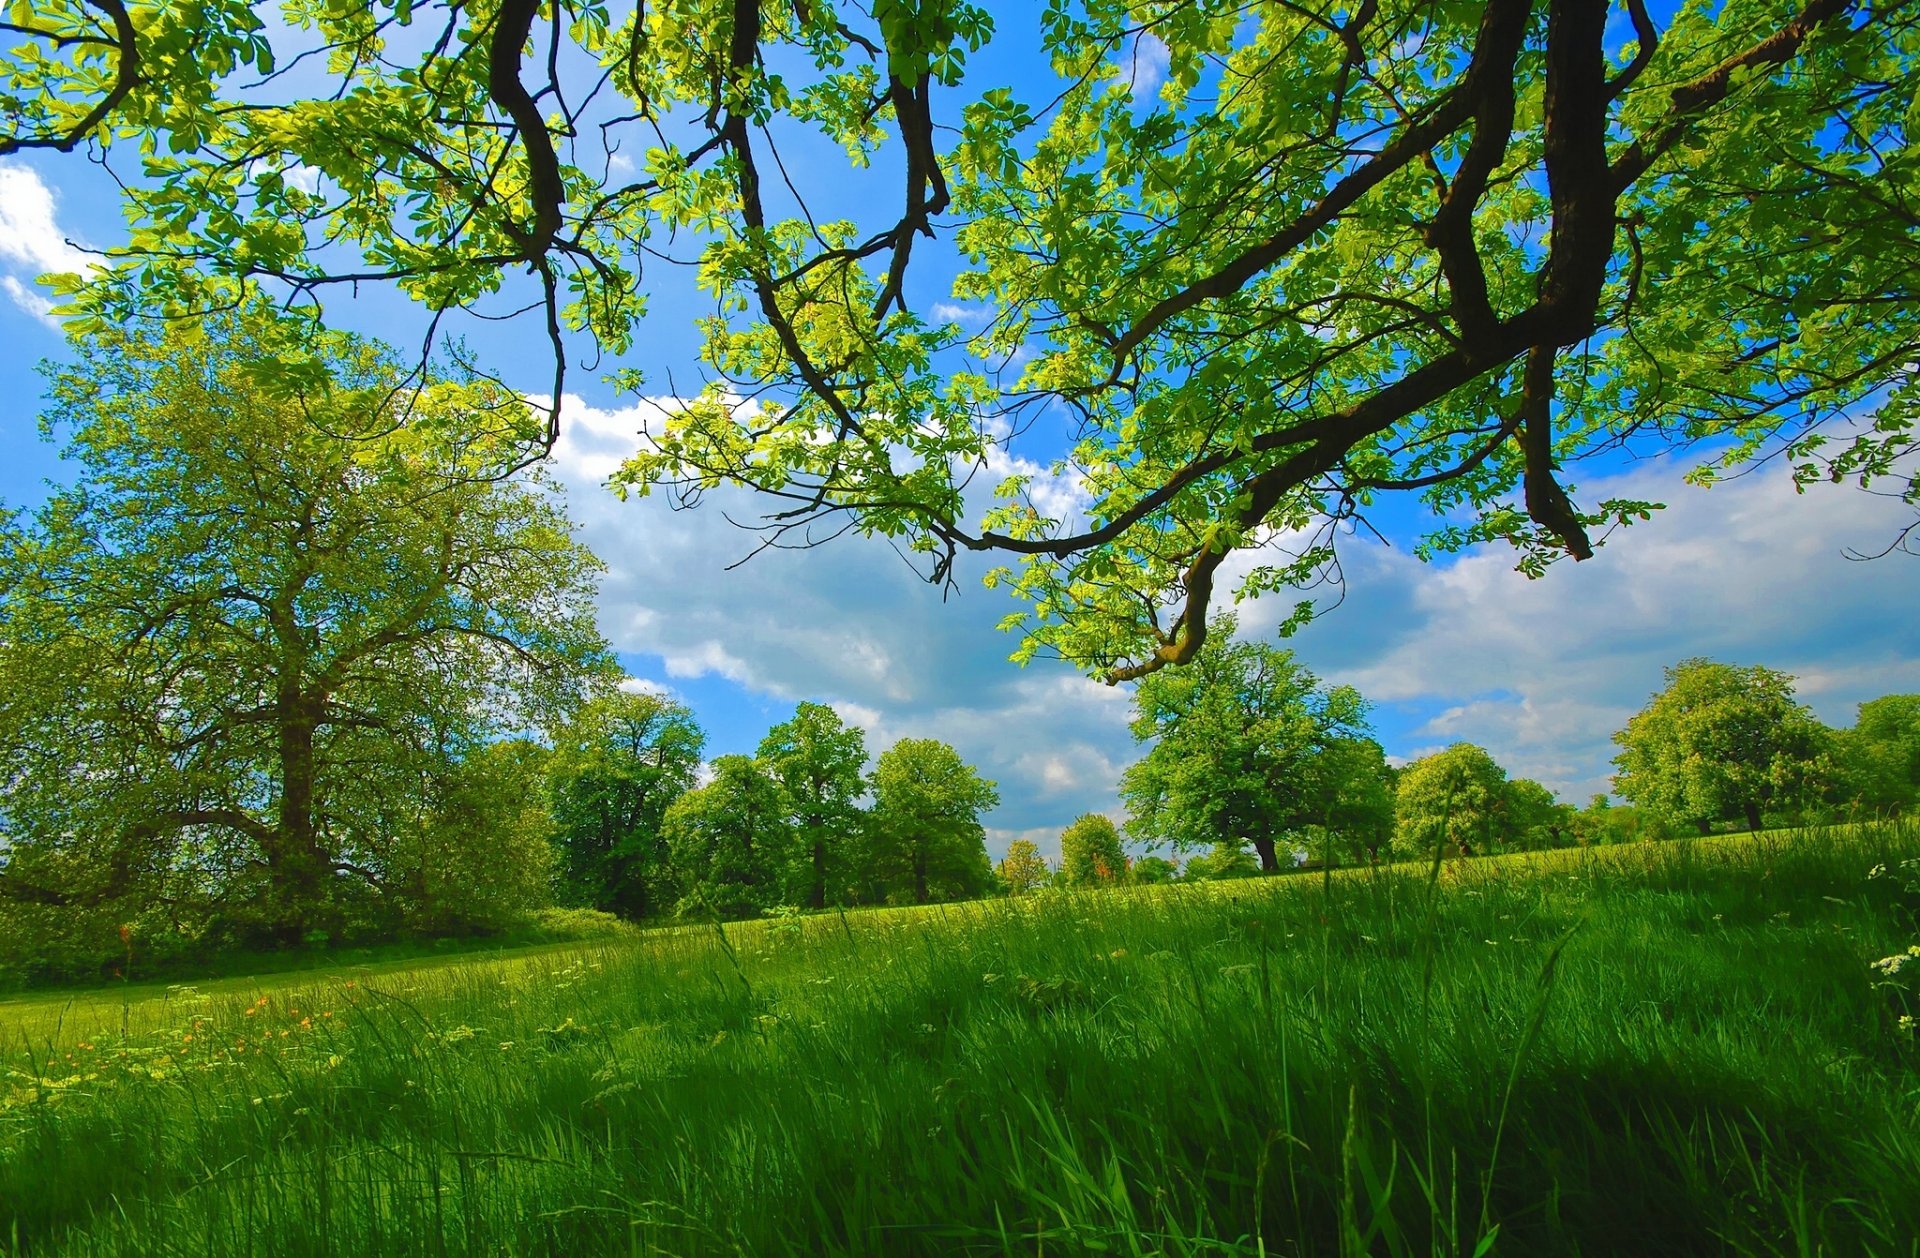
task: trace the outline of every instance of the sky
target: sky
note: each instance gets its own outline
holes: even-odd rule
[[[1669,508],[1611,540],[1587,563],[1557,563],[1538,581],[1514,572],[1511,552],[1487,550],[1426,565],[1405,549],[1354,538],[1344,547],[1345,600],[1286,643],[1324,682],[1355,684],[1374,704],[1376,735],[1397,762],[1464,740],[1484,745],[1512,774],[1539,779],[1572,803],[1609,789],[1611,734],[1662,685],[1662,669],[1692,655],[1788,670],[1823,721],[1850,725],[1856,704],[1884,693],[1920,691],[1920,588],[1913,555],[1857,563],[1847,552],[1880,550],[1912,516],[1911,508],[1840,485],[1797,491],[1778,465],[1704,490],[1681,483],[1687,464],[1653,459],[1580,479],[1580,500],[1622,497],[1666,502]],[[1016,640],[994,628],[1014,604],[978,583],[990,560],[963,556],[956,589],[942,597],[883,542],[850,536],[816,550],[767,552],[730,571],[755,542],[726,519],[757,514],[742,495],[713,494],[697,510],[676,511],[662,498],[619,501],[600,484],[636,442],[646,413],[576,367],[553,465],[585,542],[606,562],[599,624],[630,673],[687,701],[709,733],[709,754],[747,752],[802,699],[828,703],[865,730],[872,754],[903,737],[940,737],[1000,786],[1001,804],[985,818],[993,856],[1019,837],[1057,855],[1059,830],[1084,811],[1123,817],[1117,781],[1141,750],[1129,737],[1130,691],[1095,683],[1056,661],[1010,664]],[[80,157],[0,160],[0,504],[30,507],[63,475],[57,453],[36,431],[43,388],[34,363],[71,357],[36,277],[86,265],[83,248],[107,248],[125,237],[111,181]],[[599,367],[640,365],[654,382],[693,377],[699,298],[669,285],[657,290],[634,358]],[[479,329],[473,347],[512,384],[538,392],[551,368],[524,330]],[[404,340],[418,313],[371,292],[328,313],[355,329]],[[1151,89],[1166,60],[1149,40],[1128,59],[1137,91]],[[1243,634],[1270,634],[1282,608],[1252,603],[1239,609]]]

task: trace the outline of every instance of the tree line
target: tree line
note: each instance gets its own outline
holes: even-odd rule
[[[1907,814],[1920,802],[1920,695],[1888,695],[1862,703],[1852,728],[1829,729],[1795,698],[1794,678],[1771,668],[1688,658],[1665,671],[1665,687],[1614,736],[1617,804],[1604,793],[1575,809],[1538,781],[1510,775],[1486,749],[1464,741],[1395,767],[1370,733],[1367,702],[1352,687],[1326,687],[1287,650],[1237,637],[1237,622],[1223,614],[1210,625],[1207,644],[1187,667],[1150,675],[1136,686],[1133,734],[1148,750],[1123,776],[1120,793],[1130,815],[1121,826],[1102,814],[1084,814],[1061,834],[1059,866],[1050,865],[1032,840],[1016,840],[998,869],[1006,889],[1229,878],[1312,865],[1484,854],[1713,832],[1729,825],[1755,829]],[[1191,854],[1181,866],[1161,855],[1127,856],[1128,838],[1150,849]]]

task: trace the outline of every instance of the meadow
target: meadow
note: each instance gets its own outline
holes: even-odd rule
[[[11,1254],[1517,1254],[1920,1254],[1920,1064],[1909,970],[1871,964],[1920,940],[1920,827],[1885,825],[1272,878],[678,928],[590,946],[173,988],[48,995],[0,1003],[0,1252]]]

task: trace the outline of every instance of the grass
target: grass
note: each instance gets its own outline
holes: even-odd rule
[[[106,993],[0,1002],[0,1253],[69,1254],[1075,1254],[1920,1254],[1920,1054],[1869,964],[1920,936],[1913,891],[1867,871],[1920,855],[1920,830],[1883,826],[1805,835],[1701,840],[1463,863],[1438,877],[1411,867],[680,930],[597,946],[119,997]]]

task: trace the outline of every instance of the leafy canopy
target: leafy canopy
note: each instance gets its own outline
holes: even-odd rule
[[[714,305],[704,324],[706,387],[617,478],[637,493],[741,484],[767,495],[770,532],[797,541],[823,521],[889,537],[925,555],[937,581],[963,550],[1001,552],[1017,564],[993,573],[1025,598],[1023,654],[1048,648],[1109,679],[1193,658],[1228,570],[1235,596],[1296,586],[1330,572],[1337,529],[1406,494],[1433,509],[1425,551],[1505,540],[1532,573],[1658,505],[1582,498],[1567,473],[1618,453],[1685,452],[1702,480],[1777,457],[1800,479],[1886,484],[1912,501],[1920,339],[1920,159],[1913,133],[1920,9],[1855,0],[1463,1],[1056,0],[1039,13],[1039,49],[1054,73],[996,86],[976,65],[996,21],[965,0],[674,0],[620,7],[589,0],[380,0],[366,4],[50,0],[13,6],[0,50],[1,153],[97,147],[126,174],[133,239],[110,273],[75,286],[71,308],[90,327],[130,310],[205,310],[207,275],[251,275],[318,302],[348,283],[395,285],[430,317],[524,310],[551,345],[552,440],[571,335],[591,340],[626,386],[652,260],[692,262]],[[976,519],[966,485],[998,457],[1000,502]],[[960,271],[950,290],[909,280],[926,259]],[[1133,66],[1160,50],[1165,80],[1147,92]],[[965,326],[939,303],[972,302]]]

